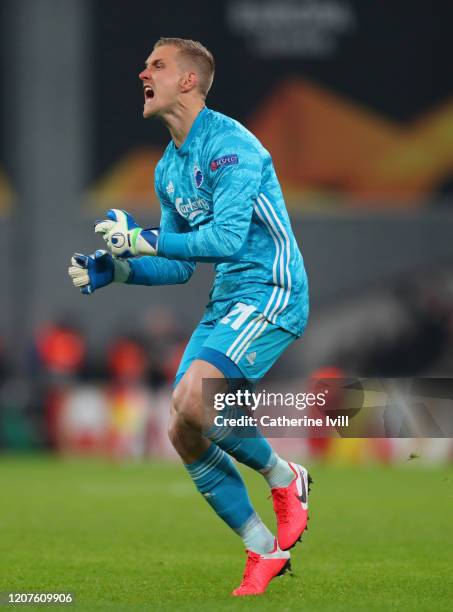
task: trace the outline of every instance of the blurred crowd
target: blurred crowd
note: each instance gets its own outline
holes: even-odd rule
[[[175,314],[167,308],[152,310],[129,331],[108,339],[103,345],[93,344],[83,329],[70,317],[57,318],[37,328],[30,344],[24,367],[18,373],[8,359],[7,344],[0,342],[0,449],[47,449],[61,452],[105,454],[115,457],[174,456],[165,434],[172,383],[190,331],[183,327]],[[411,279],[401,279],[384,289],[377,288],[345,302],[314,309],[304,340],[295,344],[290,367],[277,363],[273,376],[291,385],[295,380],[306,379],[360,377],[451,377],[453,362],[453,274],[447,270]],[[284,446],[296,445],[310,449],[311,454],[328,456],[337,443],[332,440],[304,441],[287,439]],[[392,457],[396,450],[388,440],[365,444],[366,452],[380,459]],[[451,444],[445,448],[446,456],[451,457]]]
[[[68,316],[47,323],[37,328],[30,344],[23,371],[17,372],[8,358],[5,343],[0,349],[0,448],[40,448],[57,449],[74,444],[85,450],[99,450],[100,440],[92,433],[85,435],[82,430],[94,431],[96,421],[103,438],[106,424],[111,421],[112,429],[122,430],[125,422],[129,428],[143,429],[149,405],[155,403],[154,397],[163,390],[167,399],[187,338],[172,311],[159,309],[151,312],[136,326],[135,330],[112,337],[103,345],[93,346],[84,330]],[[144,449],[131,449],[131,453],[141,453]],[[112,430],[112,437],[118,435]]]
[[[348,376],[375,377],[451,377],[453,373],[453,272],[449,269],[438,269],[430,271],[422,271],[415,277],[400,277],[383,287],[379,286],[313,312],[303,343],[302,356],[304,363],[308,363],[310,371],[327,365],[340,368]]]

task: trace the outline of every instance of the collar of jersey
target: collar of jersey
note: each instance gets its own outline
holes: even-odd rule
[[[191,127],[187,136],[182,145],[178,148],[175,146],[173,141],[173,146],[177,154],[181,156],[187,154],[190,144],[193,139],[200,128],[202,122],[204,117],[208,113],[208,108],[205,106],[199,113],[196,118]]]

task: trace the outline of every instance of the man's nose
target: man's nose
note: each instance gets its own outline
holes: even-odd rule
[[[139,78],[142,82],[143,81],[148,78],[149,78],[148,71],[149,70],[145,69],[139,73]]]

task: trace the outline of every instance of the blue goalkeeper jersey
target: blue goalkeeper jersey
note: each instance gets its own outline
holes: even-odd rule
[[[234,303],[252,304],[271,322],[297,335],[303,333],[308,317],[308,285],[303,260],[293,233],[281,190],[270,155],[254,135],[236,121],[220,113],[204,108],[196,118],[186,139],[179,149],[171,140],[155,170],[155,187],[162,211],[157,257],[132,260],[130,283],[167,284],[188,281],[196,262],[213,262],[217,271],[204,316],[205,320],[215,320],[225,315]]]

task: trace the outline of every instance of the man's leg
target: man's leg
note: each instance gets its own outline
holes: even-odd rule
[[[223,426],[217,427],[213,425],[204,433],[207,437],[239,462],[262,474],[271,488],[286,487],[294,480],[295,475],[288,463],[275,452],[269,442],[256,427],[246,427],[250,432],[243,432],[239,436],[234,429]],[[241,408],[234,408],[227,411],[228,417],[236,418],[243,413]]]
[[[261,379],[284,351],[296,338],[293,334],[287,332],[263,319],[261,315],[255,311],[255,319],[243,321],[242,325],[237,326],[237,319],[227,316],[216,325],[204,342],[199,354],[199,359],[205,359],[216,366],[223,372],[228,372],[230,379],[257,381]],[[216,427],[214,425],[205,432],[207,437],[240,462],[261,473],[271,488],[283,488],[289,486],[296,476],[287,461],[278,456],[269,443],[256,427],[250,427],[248,432],[243,431],[239,437],[232,428],[229,432],[227,427]]]
[[[183,461],[197,488],[220,517],[237,533],[242,537],[246,548],[260,554],[268,553],[274,549],[275,538],[261,520],[252,507],[245,485],[237,469],[229,456],[218,446],[204,436],[202,432],[203,428],[204,411],[202,395],[202,378],[219,379],[219,388],[225,388],[226,381],[223,375],[215,366],[203,361],[197,360],[192,363],[174,391],[169,433],[173,445]]]
[[[271,488],[277,522],[279,545],[286,550],[292,547],[301,536],[307,525],[308,513],[308,496],[309,477],[306,469],[299,465],[287,462],[279,457],[256,427],[250,435],[238,434],[224,427],[220,430],[214,426],[215,412],[213,402],[208,402],[203,406],[202,388],[203,378],[220,379],[225,386],[218,391],[227,391],[227,386],[233,379],[254,381],[262,378],[288,346],[296,339],[294,335],[271,323],[260,314],[253,311],[253,318],[249,321],[241,315],[238,320],[234,315],[238,310],[234,305],[230,314],[219,321],[202,321],[195,331],[185,351],[176,379],[179,383],[175,391],[174,403],[179,422],[185,412],[184,421],[239,461],[263,474]]]
[[[212,414],[210,420],[206,417],[210,407],[213,413],[215,407],[207,405],[205,417],[205,435],[229,454],[241,462],[262,474],[271,488],[277,522],[278,540],[281,547],[286,550],[292,547],[299,540],[307,526],[308,514],[308,496],[310,479],[305,468],[295,463],[289,463],[278,456],[256,427],[234,428],[216,426]],[[295,341],[296,336],[265,319],[260,313],[253,312],[247,320],[241,313],[238,318],[233,315],[240,310],[234,306],[230,314],[219,321],[204,342],[198,354],[198,359],[203,359],[214,365],[227,376],[230,382],[238,382],[246,380],[251,382],[260,380],[290,344]],[[230,409],[228,416],[235,416],[234,409]]]

